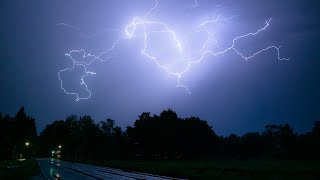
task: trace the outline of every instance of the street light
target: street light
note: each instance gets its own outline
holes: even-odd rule
[[[25,145],[28,146],[30,145],[29,142],[26,142]]]
[[[58,148],[61,149],[62,147],[63,146],[59,145]]]

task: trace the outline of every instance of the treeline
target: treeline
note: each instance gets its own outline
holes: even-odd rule
[[[17,158],[18,154],[23,154],[25,157],[34,155],[38,147],[37,142],[37,134],[36,130],[35,119],[31,117],[26,115],[24,108],[22,107],[13,118],[8,115],[3,116],[0,112],[0,160],[13,159]],[[29,142],[33,142],[32,144]]]
[[[41,152],[40,152],[42,156],[51,156],[50,152],[58,150],[59,145],[61,145],[61,154],[63,159],[79,161],[79,160],[96,159],[111,159],[123,156],[125,157],[128,149],[127,138],[122,131],[120,127],[115,126],[115,121],[110,119],[97,123],[89,116],[78,117],[74,115],[68,117],[64,120],[56,121],[46,127],[41,133],[39,138],[40,142]]]
[[[184,118],[179,118],[175,112],[169,109],[162,112],[158,115],[152,115],[146,112],[142,113],[134,123],[132,127],[130,126],[124,131],[119,127],[115,125],[115,121],[111,119],[107,119],[97,123],[89,116],[84,116],[80,117],[72,115],[63,120],[56,121],[48,125],[40,134],[40,136],[36,136],[34,119],[26,115],[22,107],[15,117],[4,116],[0,115],[1,151],[1,158],[14,158],[14,154],[21,153],[25,153],[29,149],[27,156],[35,155],[45,157],[52,157],[52,151],[60,150],[62,159],[76,161],[100,159],[106,160],[119,159],[154,159],[158,160],[171,159],[196,159],[219,158],[259,158],[264,159],[269,158],[292,159],[320,159],[320,122],[315,122],[313,129],[309,132],[302,134],[295,133],[289,124],[282,124],[278,125],[272,124],[265,126],[264,132],[251,132],[241,136],[233,134],[227,137],[218,136],[208,124],[207,122],[196,117]],[[31,146],[27,148],[25,144],[26,141],[30,142]]]

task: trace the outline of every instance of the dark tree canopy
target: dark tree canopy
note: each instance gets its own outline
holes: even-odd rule
[[[8,115],[7,114],[3,118],[1,113],[0,117],[0,147],[1,145],[0,152],[0,159],[6,159],[15,158],[19,154],[23,154],[26,156],[30,156],[34,154],[34,151],[30,151],[30,147],[26,147],[26,143],[28,143],[28,146],[32,146],[36,147],[37,143],[37,135],[35,123],[35,119],[27,115],[23,107],[22,106],[13,118]]]
[[[129,125],[124,133],[119,126],[116,126],[116,121],[109,118],[99,122],[94,120],[91,116],[84,116],[70,115],[64,120],[59,120],[47,125],[38,138],[36,132],[35,119],[26,114],[24,107],[21,107],[14,117],[0,113],[0,159],[9,159],[16,158],[17,154],[22,154],[27,157],[36,155],[44,157],[52,157],[52,151],[61,153],[63,159],[75,161],[81,161],[99,159],[107,160],[120,159],[183,159],[234,158],[263,158],[298,159],[320,159],[320,121],[315,122],[314,126],[310,132],[303,134],[296,134],[293,129],[288,123],[282,124],[272,124],[266,125],[263,132],[249,132],[241,136],[235,134],[231,134],[226,137],[217,136],[207,122],[197,117],[180,118],[177,113],[170,109],[162,111],[159,115],[153,115],[149,112],[143,112],[135,121],[132,127]],[[25,142],[29,142],[27,147]]]
[[[66,159],[73,160],[96,159],[105,158],[116,157],[121,153],[123,148],[122,145],[122,131],[120,127],[116,126],[114,120],[108,119],[99,123],[95,123],[95,121],[89,116],[85,116],[79,117],[75,115],[71,115],[66,118],[66,120],[55,121],[53,124],[47,125],[45,129],[41,132],[40,140],[42,149],[41,151],[44,156],[49,155],[52,151],[58,150],[59,144],[63,147],[62,151],[62,156]],[[115,146],[116,142],[119,145]],[[115,137],[121,137],[116,139]]]
[[[167,158],[180,158],[183,156],[197,156],[208,153],[213,152],[213,145],[217,138],[215,134],[207,122],[194,117],[182,119],[178,117],[176,113],[169,109],[161,112],[160,116],[155,115],[151,116],[149,112],[142,113],[138,120],[136,120],[133,127],[128,127],[127,130],[128,137],[136,146],[138,154],[146,157]]]

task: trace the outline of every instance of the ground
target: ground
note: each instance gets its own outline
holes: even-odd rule
[[[320,163],[316,161],[270,160],[209,160],[205,161],[86,161],[86,163],[111,167],[118,168],[128,171],[132,171],[147,172],[155,174],[181,178],[196,179],[221,179],[223,180],[228,179],[236,180],[240,179],[249,180],[247,179],[272,180],[278,179],[285,180],[316,180],[320,179]],[[40,174],[37,162],[34,160],[28,160],[24,161],[0,161],[0,179],[30,179],[30,178]]]
[[[17,179],[21,180],[25,179],[29,179],[33,176],[38,175],[40,172],[37,162],[33,159],[29,159],[31,160],[20,161],[16,160],[0,161],[0,179]]]
[[[172,177],[176,177],[192,179],[230,179],[234,180],[241,179],[253,179],[266,180],[273,179],[308,180],[315,180],[320,178],[320,163],[315,161],[301,161],[279,160],[211,160],[209,161],[90,161],[89,163],[111,167],[119,168],[130,171],[130,170],[134,171],[147,172],[155,174],[171,176]]]

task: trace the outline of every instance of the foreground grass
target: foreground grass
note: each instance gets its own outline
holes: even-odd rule
[[[30,160],[20,161],[14,160],[10,160],[8,161],[0,161],[0,179],[17,179],[21,180],[26,179],[30,179],[30,177],[39,174],[39,168],[37,163],[36,160]]]
[[[275,180],[273,179],[308,180],[316,180],[320,179],[320,162],[277,160],[213,160],[211,161],[87,161],[87,163],[103,166],[118,168],[128,171],[133,171],[144,172],[181,178],[196,179],[202,179],[206,180],[213,179],[230,179],[234,180],[243,179]]]

